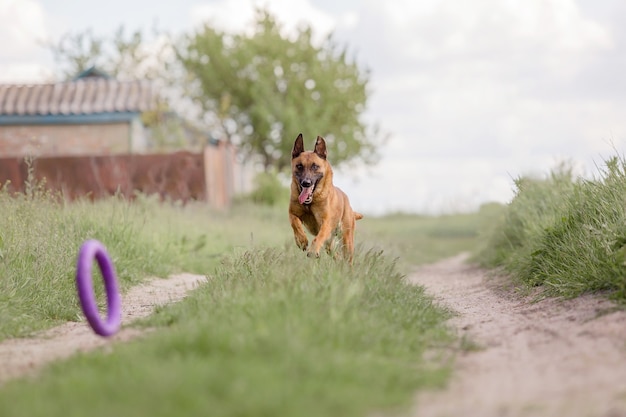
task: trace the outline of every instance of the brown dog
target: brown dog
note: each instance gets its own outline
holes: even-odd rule
[[[329,253],[332,249],[332,236],[341,233],[344,257],[352,262],[354,250],[354,239],[355,221],[363,217],[360,213],[354,212],[351,207],[347,195],[341,190],[333,185],[333,172],[331,166],[326,159],[327,153],[325,140],[318,135],[315,145],[314,151],[305,151],[302,134],[299,134],[295,141],[292,153],[292,174],[291,195],[289,207],[289,216],[296,243],[303,250],[307,250],[308,256],[319,257],[321,246],[325,243]],[[303,225],[315,236],[310,247],[304,230]]]

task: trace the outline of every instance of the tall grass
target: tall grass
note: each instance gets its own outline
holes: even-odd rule
[[[77,302],[74,277],[77,251],[83,241],[90,238],[98,239],[106,246],[115,266],[119,282],[124,290],[149,276],[165,277],[169,274],[183,270],[205,274],[218,263],[224,253],[236,247],[249,247],[256,238],[268,243],[282,243],[287,235],[276,232],[277,228],[257,227],[278,222],[278,218],[270,213],[264,219],[254,215],[248,220],[241,215],[213,212],[201,206],[180,207],[175,204],[161,204],[153,198],[141,196],[132,203],[117,197],[93,202],[87,200],[67,203],[45,190],[42,183],[28,186],[25,194],[12,195],[5,188],[0,191],[0,297],[0,340],[13,336],[22,336],[58,323],[80,319],[80,310]],[[101,301],[103,292],[95,269],[96,292]]]
[[[531,286],[543,286],[547,294],[572,297],[588,292],[609,291],[616,298],[626,301],[626,163],[623,158],[613,157],[606,161],[597,178],[588,180],[573,177],[568,169],[560,168],[543,180],[524,178],[517,181],[517,193],[484,250],[479,254],[478,259],[487,266],[500,266],[521,282]]]
[[[28,188],[25,195],[10,196],[6,191],[0,192],[0,252],[0,339],[8,336],[22,335],[48,326],[52,323],[78,319],[76,303],[67,302],[73,298],[68,295],[74,292],[73,279],[76,254],[81,241],[91,237],[100,239],[107,245],[116,267],[123,286],[127,286],[146,274],[163,274],[166,269],[162,263],[155,261],[160,253],[140,235],[136,224],[141,218],[129,212],[129,207],[122,202],[112,200],[94,207],[87,203],[68,206],[42,189]]]

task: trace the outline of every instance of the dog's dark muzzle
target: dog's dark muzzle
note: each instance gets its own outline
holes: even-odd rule
[[[313,199],[313,192],[315,188],[315,182],[309,179],[305,178],[299,182],[299,186],[300,190],[299,200],[300,204],[311,204]]]
[[[302,179],[304,180],[300,181],[300,188],[308,188],[312,186],[313,186],[313,181],[309,179]]]

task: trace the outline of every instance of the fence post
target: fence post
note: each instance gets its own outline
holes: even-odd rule
[[[213,195],[214,187],[213,183],[212,166],[212,154],[210,144],[204,147],[203,155],[204,153],[203,163],[205,179],[206,194],[206,198],[207,204],[212,207],[214,206],[213,199]]]

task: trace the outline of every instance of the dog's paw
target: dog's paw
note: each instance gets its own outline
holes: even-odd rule
[[[300,238],[297,237],[295,238],[297,246],[301,249],[301,250],[306,251],[308,247],[308,239],[305,237],[300,239]]]

